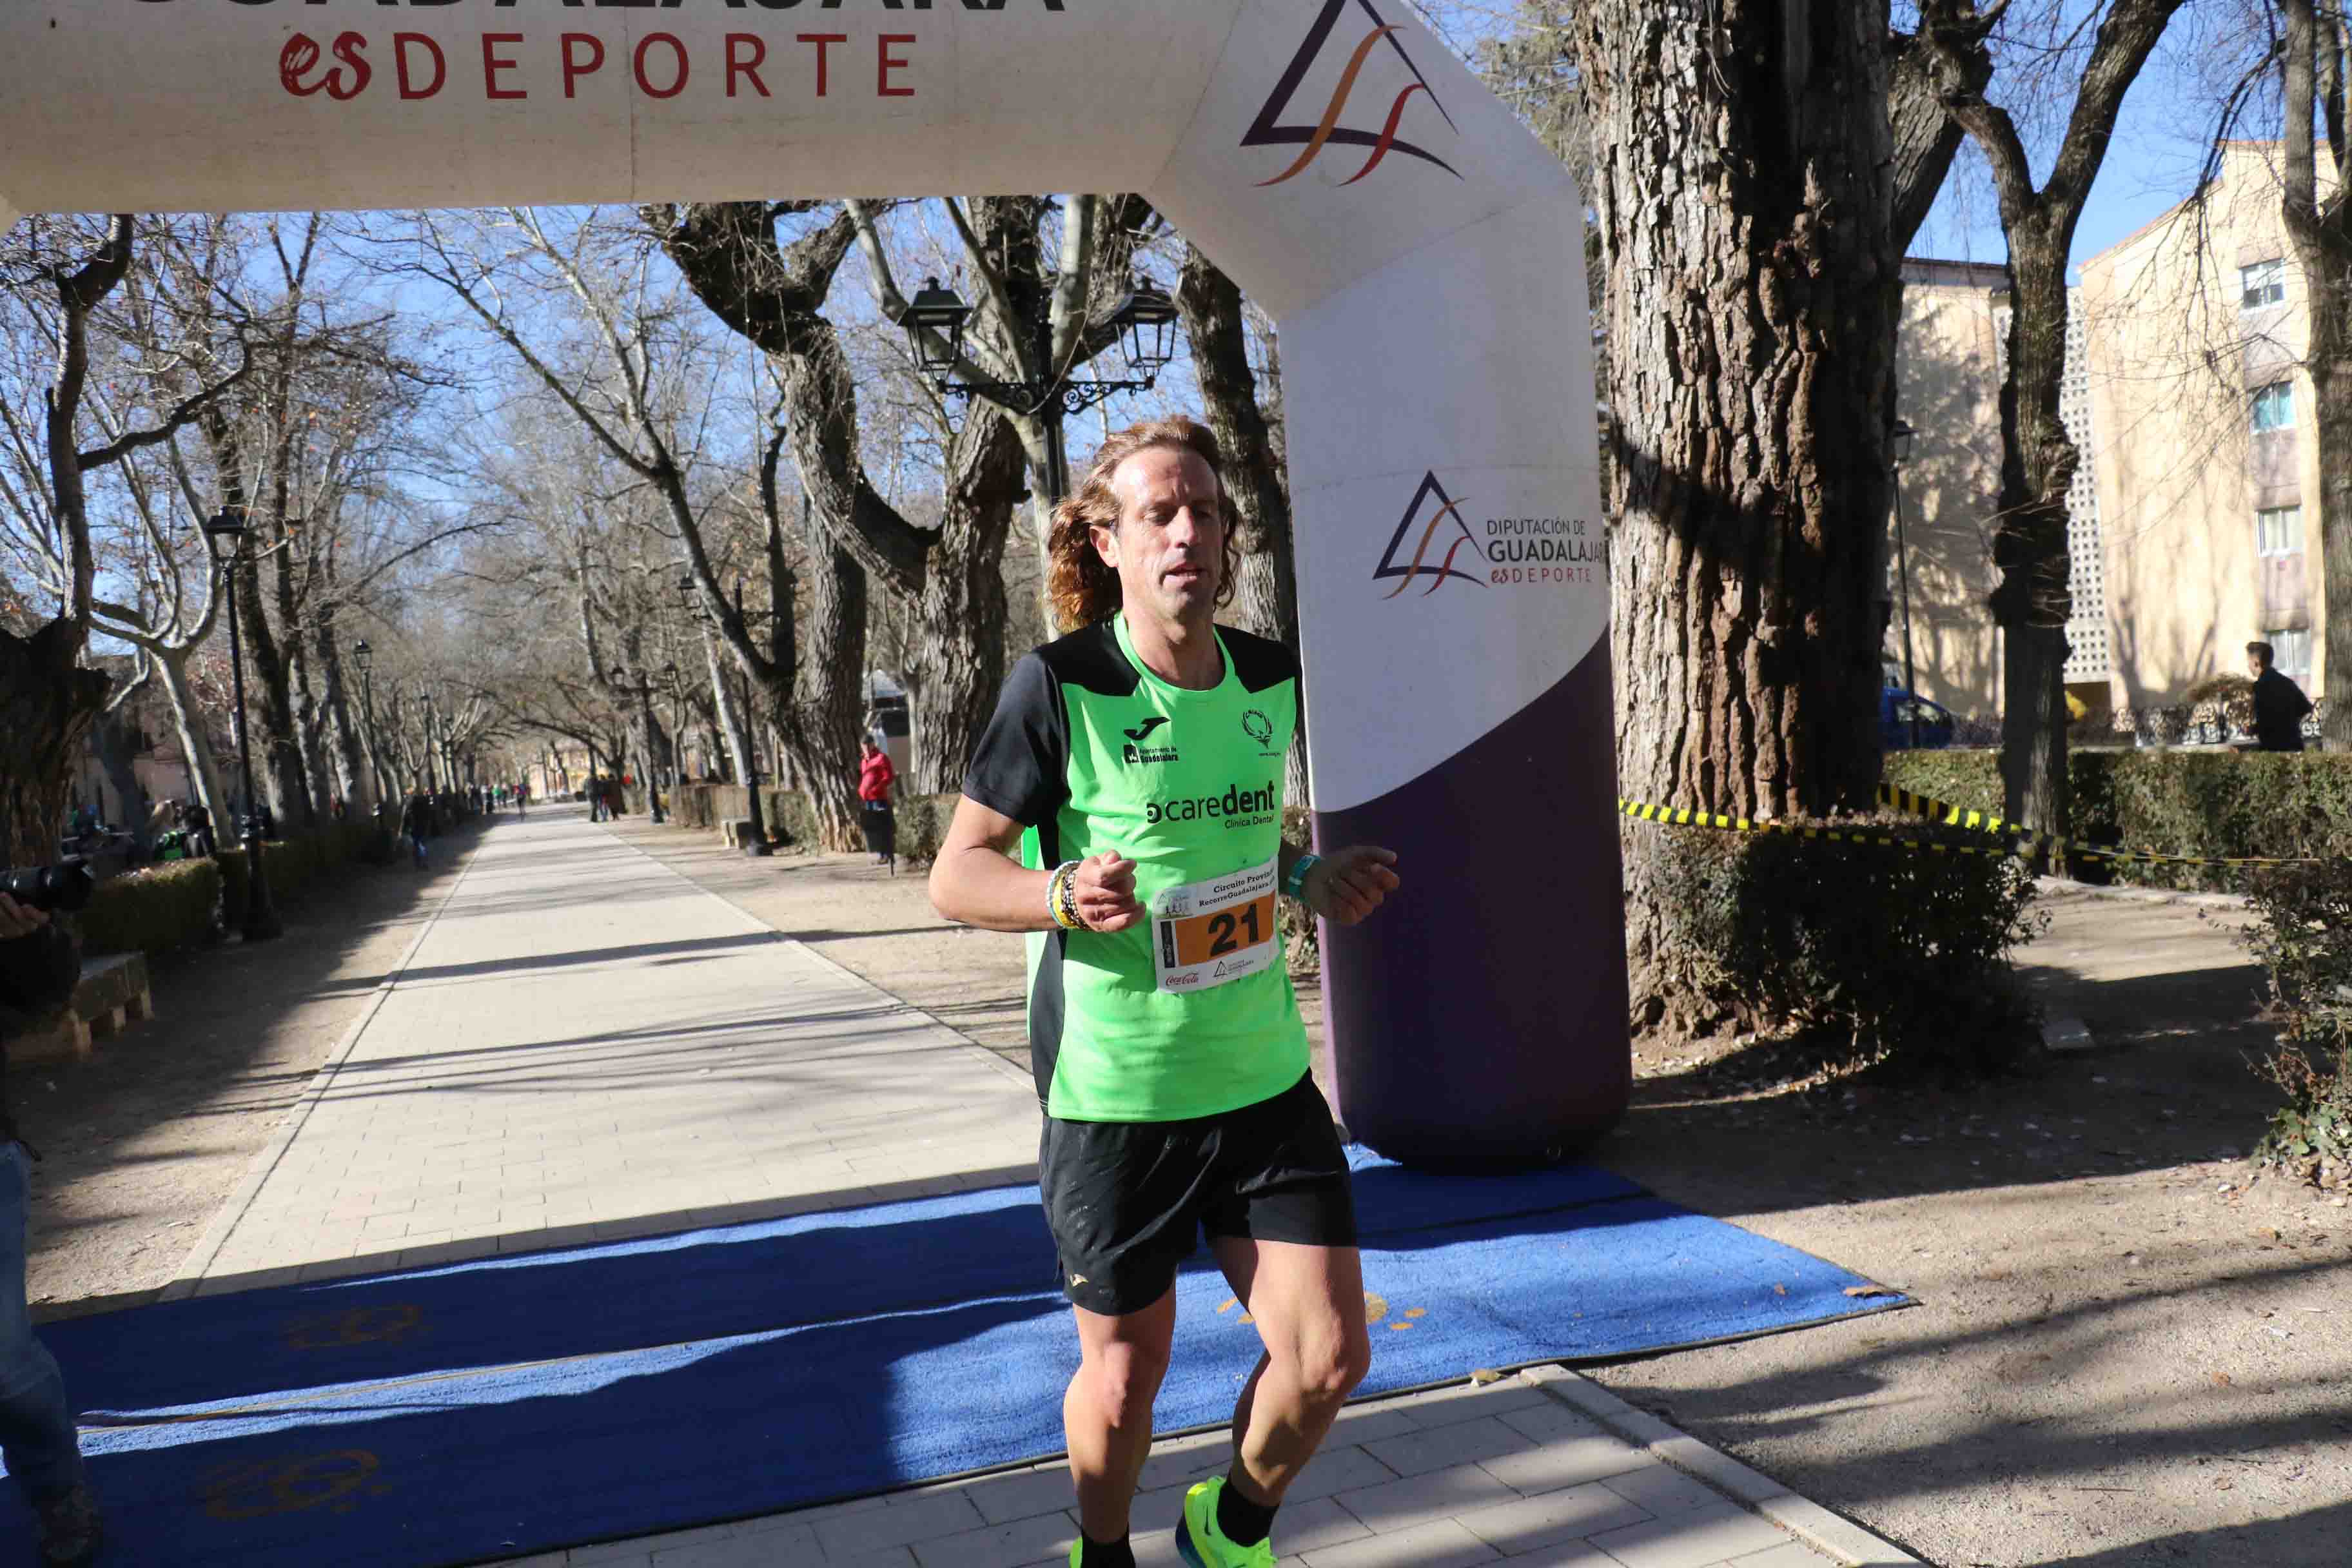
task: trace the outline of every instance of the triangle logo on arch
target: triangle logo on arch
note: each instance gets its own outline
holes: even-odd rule
[[[1417,99],[1425,97],[1450,131],[1457,129],[1425,77],[1403,47],[1399,27],[1384,19],[1370,0],[1328,0],[1301,47],[1241,142],[1242,147],[1297,146],[1303,149],[1287,167],[1258,184],[1263,187],[1282,184],[1304,174],[1334,148],[1365,148],[1370,153],[1340,184],[1350,186],[1379,169],[1393,153],[1417,159],[1461,177],[1457,170],[1433,153],[1401,136],[1405,116]],[[1286,121],[1302,87],[1328,53],[1336,58],[1346,50],[1335,88],[1313,120]],[[1410,79],[1390,98],[1386,90],[1395,77],[1391,63],[1400,61]],[[1353,124],[1346,124],[1361,89],[1369,113]],[[1383,78],[1376,89],[1365,79]]]
[[[1462,502],[1452,497],[1433,471],[1428,472],[1398,525],[1372,580],[1402,579],[1384,597],[1393,599],[1423,578],[1428,581],[1422,593],[1424,597],[1454,578],[1485,587],[1484,579],[1455,568],[1456,555],[1467,543],[1475,564],[1479,559],[1479,543],[1461,511]]]

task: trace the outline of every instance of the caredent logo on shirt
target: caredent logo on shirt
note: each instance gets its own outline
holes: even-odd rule
[[[1221,795],[1181,797],[1145,803],[1146,819],[1149,825],[1211,819],[1224,819],[1230,826],[1249,826],[1279,811],[1279,786],[1272,782],[1253,789],[1233,784]]]

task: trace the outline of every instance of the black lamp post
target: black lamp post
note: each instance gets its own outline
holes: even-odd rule
[[[362,689],[362,726],[372,777],[372,792],[378,813],[383,805],[384,784],[373,715],[372,678],[373,651],[370,643],[363,639],[353,645],[353,656],[360,673]]]
[[[268,880],[260,824],[251,767],[236,594],[238,561],[248,522],[244,507],[227,507],[203,524],[210,547],[226,542],[227,552],[227,610],[232,647],[234,721],[237,743],[244,810],[238,826],[246,855],[247,897],[241,932],[247,942],[265,941],[282,935],[283,925],[274,908]]]
[[[1174,300],[1148,283],[1134,284],[1112,318],[1132,375],[1120,379],[1073,379],[1055,360],[1052,340],[1051,291],[1040,289],[1037,307],[1026,326],[1034,337],[1035,363],[1047,368],[1049,378],[1006,381],[957,379],[953,374],[962,360],[964,331],[973,309],[933,277],[904,309],[899,322],[908,333],[918,368],[944,394],[968,400],[976,395],[1042,418],[1046,433],[1045,492],[1056,505],[1066,494],[1067,464],[1063,422],[1119,393],[1149,390],[1174,356],[1180,312]]]
[[[654,689],[650,679],[642,677],[635,686],[627,682],[625,668],[615,666],[611,677],[616,688],[639,698],[647,750],[647,773],[646,784],[649,805],[649,820],[652,825],[663,825],[667,821],[659,791],[658,760],[656,755],[654,720],[650,699]]]
[[[1907,718],[1910,750],[1916,751],[1919,745],[1919,711],[1914,660],[1909,576],[1902,489],[1902,471],[1910,455],[1916,433],[1906,422],[1898,419],[1892,430],[1890,439],[1897,528],[1897,546],[1902,600],[1905,676],[1906,693],[1905,707]]]
[[[757,740],[751,679],[747,670],[742,676],[743,693],[741,712],[744,730],[743,766],[749,803],[749,818],[752,834],[741,851],[751,858],[772,858],[773,847],[769,843],[760,790],[756,754]],[[704,625],[706,638],[709,635],[709,611],[697,594],[693,577],[681,577],[678,587],[688,609]],[[735,596],[735,611],[738,622],[748,622],[743,607],[741,584],[738,583]]]

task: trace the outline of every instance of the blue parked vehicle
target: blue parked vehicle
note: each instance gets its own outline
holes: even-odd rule
[[[1880,717],[1883,748],[1888,752],[1912,749],[1913,719],[1916,720],[1917,749],[1946,749],[1952,745],[1956,724],[1955,716],[1941,705],[1896,686],[1886,686],[1881,692]]]

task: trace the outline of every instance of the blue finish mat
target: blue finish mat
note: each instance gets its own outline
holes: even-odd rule
[[[1034,1189],[1026,1186],[357,1279],[184,1301],[55,1324],[41,1332],[65,1368],[121,1562],[300,1568],[324,1563],[402,1568],[467,1563],[777,1510],[1052,1454],[1061,1447],[1059,1394],[1076,1355]],[[1857,1275],[1664,1202],[1590,1166],[1494,1177],[1409,1172],[1361,1152],[1354,1159],[1376,1353],[1367,1394],[1456,1379],[1474,1367],[1608,1357],[1774,1331],[1906,1304],[1902,1297],[1849,1298]],[[1259,1351],[1255,1333],[1203,1251],[1180,1280],[1176,1358],[1156,1412],[1162,1431],[1222,1422]],[[0,1500],[0,1540],[29,1540],[30,1524],[10,1488]]]

